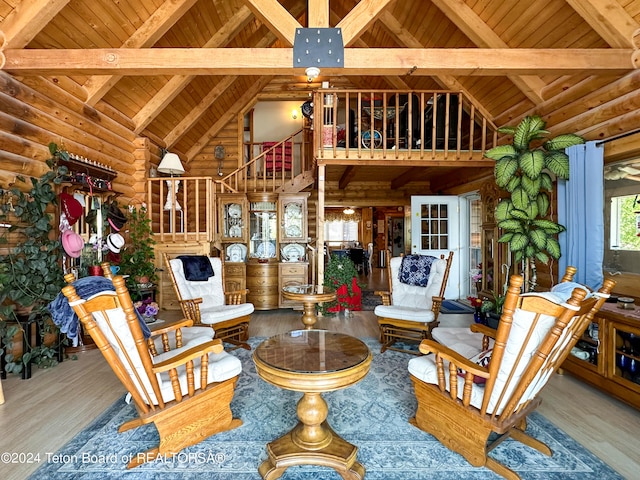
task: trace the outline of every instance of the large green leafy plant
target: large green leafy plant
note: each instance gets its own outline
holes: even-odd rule
[[[24,189],[14,186],[7,193],[10,200],[2,203],[0,214],[0,222],[9,227],[3,227],[0,242],[2,249],[0,260],[0,333],[4,346],[11,345],[14,336],[20,331],[30,344],[28,332],[17,326],[36,324],[42,341],[46,333],[55,332],[47,306],[57,295],[65,284],[60,260],[62,256],[61,243],[54,227],[55,223],[53,217],[47,210],[58,201],[53,185],[61,183],[68,168],[58,165],[58,159],[68,159],[68,152],[59,149],[53,142],[49,146],[51,156],[46,163],[50,169],[38,178],[30,177],[30,187]],[[24,352],[20,360],[15,358],[13,353],[6,355],[7,371],[19,373],[28,361],[43,367],[57,364],[55,345],[50,347],[40,341],[38,346],[30,346],[30,351]],[[17,177],[18,182],[29,183],[24,177]],[[8,247],[9,237],[15,245]]]
[[[126,226],[129,234],[129,239],[122,253],[121,269],[120,274],[129,275],[127,279],[127,286],[133,295],[140,287],[140,283],[154,282],[157,278],[154,260],[155,259],[154,248],[155,241],[153,235],[150,218],[145,204],[142,204],[139,208],[129,207]]]
[[[484,155],[496,161],[494,172],[496,185],[509,192],[510,196],[500,201],[496,208],[495,217],[502,232],[499,242],[508,243],[516,262],[521,262],[527,288],[530,292],[535,288],[537,281],[535,261],[547,264],[552,258],[557,259],[562,255],[556,235],[566,229],[552,219],[550,193],[553,189],[554,180],[552,175],[564,179],[569,179],[569,159],[565,151],[567,147],[584,143],[584,138],[574,134],[563,134],[545,141],[545,135],[549,133],[545,128],[546,123],[540,116],[526,116],[516,127],[508,126],[499,128],[498,132],[514,136],[512,144],[501,145],[488,150]]]

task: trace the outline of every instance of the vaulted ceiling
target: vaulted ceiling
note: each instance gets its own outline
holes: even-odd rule
[[[636,129],[640,126],[639,55],[640,0],[163,0],[0,0],[0,67],[20,79],[36,75],[48,77],[86,103],[126,122],[135,133],[151,138],[159,144],[193,158],[205,144],[255,98],[303,99],[325,79],[338,87],[397,89],[447,89],[464,91],[496,125],[512,124],[525,114],[537,113],[544,116],[553,132],[575,131],[590,139],[606,138]],[[345,45],[344,68],[323,69],[316,82],[308,84],[303,68],[293,68],[292,48],[296,27],[341,27]]]

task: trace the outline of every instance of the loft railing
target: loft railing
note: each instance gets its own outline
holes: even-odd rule
[[[314,151],[317,159],[358,159],[463,160],[481,159],[485,151],[497,144],[497,126],[480,112],[463,92],[438,90],[424,91],[398,91],[380,90],[362,91],[331,89],[322,89],[314,93]]]
[[[212,177],[162,177],[147,179],[147,208],[151,221],[151,226],[157,242],[208,242],[213,240],[215,207]]]

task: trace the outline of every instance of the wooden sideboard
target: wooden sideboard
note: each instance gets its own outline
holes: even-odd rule
[[[570,354],[562,366],[562,371],[566,371],[626,403],[640,410],[640,307],[636,305],[634,310],[625,310],[618,308],[615,303],[606,303],[599,312],[594,320],[592,327],[587,330],[576,346],[580,350],[587,352],[588,356],[576,350],[574,352],[586,358],[582,359]],[[597,325],[597,331],[593,326]]]
[[[263,263],[259,263],[254,260],[250,260],[246,266],[246,284],[249,291],[247,295],[247,301],[254,304],[255,310],[264,310],[277,309],[279,305],[278,277],[279,269],[277,262]]]

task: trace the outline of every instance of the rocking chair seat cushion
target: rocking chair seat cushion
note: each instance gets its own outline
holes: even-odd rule
[[[483,333],[472,332],[469,328],[463,327],[438,327],[431,330],[432,338],[439,343],[453,350],[466,358],[471,358],[478,354],[482,351]],[[489,339],[489,348],[493,347],[494,339]]]
[[[202,303],[200,306],[201,322],[202,324],[213,325],[220,322],[234,319],[242,316],[251,315],[254,311],[254,305],[251,303],[244,303],[237,305],[207,305],[205,308]]]
[[[145,401],[150,398],[150,403],[159,404],[147,376],[141,358],[137,353],[136,343],[128,324],[123,309],[117,308],[93,313],[94,319],[112,347],[117,356],[122,359],[123,364]],[[242,369],[240,360],[223,351],[217,354],[212,353],[208,354],[209,362],[208,369],[207,384],[223,381],[238,375]],[[206,336],[196,336],[179,348],[162,353],[152,358],[154,364],[173,358],[186,350],[210,341]],[[168,372],[157,374],[160,390],[164,403],[175,399],[171,381]],[[182,394],[187,396],[188,390],[186,368],[182,366],[177,369]],[[193,372],[196,390],[200,388],[200,363],[197,359],[193,361],[194,367]],[[133,365],[134,371],[129,365]]]
[[[411,285],[401,282],[399,273],[401,268],[402,257],[395,257],[390,260],[390,265],[393,278],[391,279],[392,285],[392,306],[396,306],[409,307],[417,309],[431,310],[434,296],[439,296],[447,266],[447,261],[444,259],[437,259],[431,264],[428,281],[426,287]],[[430,320],[417,320],[420,321],[430,321],[434,318]]]
[[[205,341],[213,340],[215,332],[213,328],[209,326],[199,327],[198,325],[193,327],[185,327],[181,329],[183,346],[199,338],[205,337]],[[158,335],[153,339],[157,352],[163,352],[162,336]],[[169,346],[171,350],[176,349],[175,333],[168,336],[169,338]]]
[[[434,312],[430,309],[400,305],[379,305],[374,308],[374,313],[377,317],[411,321],[419,323],[428,323],[434,321],[435,317]]]

